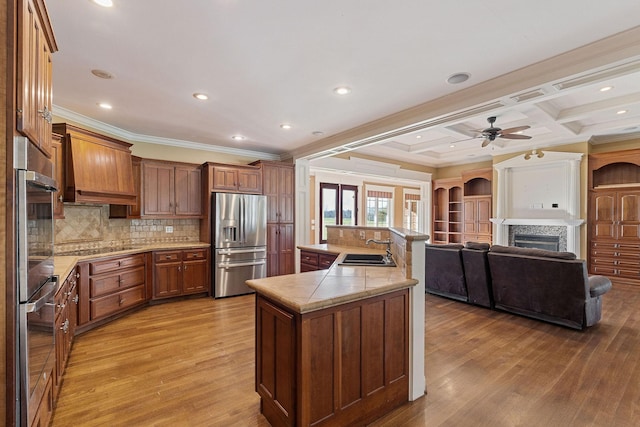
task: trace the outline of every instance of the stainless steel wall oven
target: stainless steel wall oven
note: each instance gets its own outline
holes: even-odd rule
[[[53,274],[54,229],[53,210],[53,194],[56,190],[56,184],[53,178],[51,162],[24,137],[15,137],[14,166],[16,177],[16,217],[18,318],[16,322],[18,342],[16,358],[19,361],[16,374],[17,381],[16,410],[19,415],[19,425],[28,425],[35,415],[36,407],[29,402],[40,402],[47,386],[54,363],[54,311],[53,298],[57,288],[57,280]]]

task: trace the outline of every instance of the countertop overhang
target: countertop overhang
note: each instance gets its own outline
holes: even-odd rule
[[[405,288],[409,288],[417,284],[418,280],[406,278],[405,270],[401,267],[350,266],[338,265],[342,258],[348,253],[385,253],[379,250],[325,244],[301,246],[297,248],[330,253],[340,255],[329,269],[250,280],[245,283],[257,292],[281,304],[297,313],[302,314],[359,300]]]

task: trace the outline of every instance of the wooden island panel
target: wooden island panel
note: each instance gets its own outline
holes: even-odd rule
[[[273,426],[312,426],[365,424],[408,401],[408,360],[409,290],[403,289],[397,291],[303,314],[295,313],[258,293],[256,308],[257,335],[256,358],[256,390],[261,397],[261,411]]]

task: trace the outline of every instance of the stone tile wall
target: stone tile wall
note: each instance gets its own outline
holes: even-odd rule
[[[118,247],[130,245],[143,245],[155,243],[198,242],[200,227],[198,219],[109,219],[109,205],[65,205],[65,219],[59,219],[55,221],[55,248],[57,252],[61,252],[108,247]],[[165,233],[165,226],[173,226],[173,233]]]

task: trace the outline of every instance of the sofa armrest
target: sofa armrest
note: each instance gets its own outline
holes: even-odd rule
[[[610,279],[604,276],[598,275],[588,276],[588,280],[590,295],[592,297],[597,297],[604,294],[610,290],[612,286]]]

